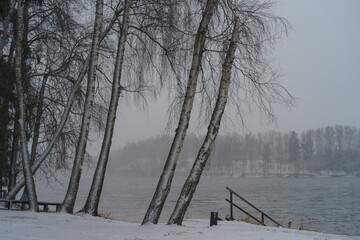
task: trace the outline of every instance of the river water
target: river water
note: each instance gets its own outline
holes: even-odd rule
[[[354,235],[360,235],[360,178],[352,177],[333,178],[329,177],[297,178],[273,177],[256,178],[244,177],[238,178],[222,177],[203,177],[186,214],[186,218],[209,218],[211,211],[219,212],[219,217],[224,218],[229,212],[229,204],[224,200],[230,196],[225,187],[229,187],[274,219],[286,227],[291,220],[293,228],[299,228],[300,223],[308,229],[324,232]],[[151,199],[157,183],[157,178],[111,176],[106,178],[100,205],[100,212],[111,218],[124,221],[140,223]],[[62,201],[66,190],[67,182],[59,180],[64,185],[56,184],[48,185],[40,181],[37,188],[40,201]],[[173,185],[159,222],[166,222],[173,208],[184,181],[184,177],[174,177]],[[80,209],[85,201],[88,189],[91,183],[90,175],[82,178],[76,205],[76,209]],[[252,211],[242,202],[234,199],[237,204],[249,211],[256,217],[261,217],[256,211]],[[233,216],[237,219],[245,218],[244,214],[235,209]],[[272,223],[265,221],[268,225]]]

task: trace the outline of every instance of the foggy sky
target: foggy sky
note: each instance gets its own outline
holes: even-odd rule
[[[226,125],[224,132],[240,131],[242,133],[250,131],[255,132],[263,132],[269,130],[276,130],[284,132],[295,130],[300,131],[339,124],[359,127],[360,111],[358,106],[360,99],[360,1],[356,0],[282,0],[277,2],[275,12],[289,20],[295,30],[278,43],[274,58],[275,65],[279,65],[283,78],[282,82],[296,99],[296,108],[276,108],[275,110],[278,120],[277,126],[268,126],[254,113],[245,114],[245,127],[238,125]],[[149,102],[147,111],[139,110],[130,104],[129,106],[120,103],[113,143],[113,150],[129,142],[164,134],[167,120],[167,109],[168,105],[165,98],[154,102]],[[200,134],[193,126],[190,131]],[[191,123],[194,125],[194,118]],[[205,134],[206,126],[203,130]]]

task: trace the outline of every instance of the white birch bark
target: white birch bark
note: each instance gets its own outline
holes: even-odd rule
[[[10,162],[9,180],[8,191],[11,192],[16,183],[16,167],[18,156],[19,136],[18,132],[19,132],[18,128],[19,130],[18,124],[14,124],[13,136],[12,143],[12,148]],[[15,110],[14,122],[17,123],[18,121],[18,114],[19,114],[18,110]],[[12,199],[8,199],[10,200],[14,200],[15,199],[15,195]]]
[[[43,152],[37,159],[32,167],[33,175],[38,170],[41,165],[46,159],[49,154],[53,148],[66,122],[70,112],[73,101],[74,101],[75,95],[81,83],[85,76],[89,66],[90,62],[90,54],[86,59],[78,76],[76,81],[73,86],[68,98],[64,111],[59,124],[56,130],[54,135]],[[25,184],[25,178],[21,178],[15,185],[8,194],[7,199],[9,200],[15,198],[17,194]],[[108,26],[102,34],[101,41],[106,37],[115,23],[117,18],[120,11],[117,11],[114,15]]]
[[[72,213],[76,198],[80,180],[84,156],[88,137],[90,121],[91,117],[95,90],[95,81],[97,62],[98,52],[100,44],[101,30],[102,25],[103,5],[103,0],[96,0],[96,12],[95,17],[93,38],[90,53],[90,62],[89,66],[88,75],[87,88],[81,127],[80,134],[77,145],[74,162],[70,179],[68,186],[67,192],[62,205],[61,210],[63,212]]]
[[[193,55],[187,86],[186,92],[177,128],[164,168],[160,178],[154,195],[143,220],[142,224],[149,222],[156,224],[160,216],[164,204],[169,193],[173,177],[179,156],[181,151],[188,127],[194,99],[195,92],[197,87],[197,82],[201,64],[207,30],[214,11],[217,5],[219,0],[208,0],[206,4],[196,36],[194,44]]]
[[[207,134],[197,156],[190,173],[183,187],[180,195],[178,199],[174,210],[167,224],[175,224],[181,225],[186,211],[189,205],[200,179],[201,175],[211,151],[214,142],[217,136],[220,126],[222,116],[224,112],[228,96],[228,91],[231,78],[232,63],[234,59],[240,32],[237,19],[235,19],[234,28],[229,46],[222,68],[222,74],[216,102],[208,128]]]
[[[31,167],[34,163],[39,139],[40,132],[40,128],[43,111],[44,97],[45,87],[48,77],[49,76],[45,75],[42,82],[40,90],[37,97],[37,105],[36,103],[37,108],[35,117],[35,121],[33,129],[32,128],[33,136],[30,154],[30,165]],[[21,198],[21,200],[28,200],[27,193],[27,189],[25,189]]]
[[[121,93],[121,82],[122,68],[124,60],[125,47],[128,29],[128,21],[130,9],[131,0],[125,0],[125,5],[122,23],[119,35],[118,45],[113,78],[111,97],[107,117],[106,127],[104,135],[102,146],[97,165],[94,175],[91,187],[85,205],[81,211],[96,216],[98,215],[98,207],[102,189],[105,176],[106,168],[109,154],[112,142],[112,139],[115,122],[118,103],[119,98]]]
[[[28,195],[29,207],[31,211],[39,211],[35,186],[35,183],[31,169],[30,161],[27,147],[27,143],[25,125],[25,108],[24,95],[22,83],[22,71],[21,67],[22,63],[22,45],[21,41],[23,38],[24,25],[23,18],[23,6],[20,0],[16,2],[18,6],[17,23],[16,50],[15,64],[16,78],[16,82],[18,105],[19,117],[18,124],[19,122],[20,146],[20,150],[22,158],[23,172]]]

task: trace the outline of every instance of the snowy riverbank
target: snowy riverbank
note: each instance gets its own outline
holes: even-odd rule
[[[360,236],[345,236],[287,229],[271,227],[264,227],[241,222],[219,222],[218,226],[209,227],[209,220],[188,220],[184,221],[184,226],[167,226],[163,224],[140,226],[137,224],[87,216],[75,216],[67,214],[49,213],[37,213],[18,211],[12,211],[0,210],[0,238],[10,240],[20,240],[24,239],[31,240],[61,240],[65,239],[78,240],[82,239],[91,240],[106,239],[126,240],[139,239],[146,240],[179,239],[194,240],[203,239],[210,240],[215,239],[260,240],[360,240]]]

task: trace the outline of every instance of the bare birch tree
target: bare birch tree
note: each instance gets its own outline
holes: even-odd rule
[[[79,90],[79,88],[88,70],[90,62],[90,56],[88,55],[80,67],[79,72],[73,82],[73,85],[67,99],[60,119],[55,127],[55,130],[53,134],[47,144],[43,149],[41,153],[37,156],[31,169],[32,169],[33,174],[37,171],[47,158],[56,144],[66,124],[71,111],[72,106]],[[123,9],[116,9],[106,28],[101,34],[100,41],[103,41],[106,36],[108,35],[122,10]],[[16,183],[8,194],[7,199],[11,199],[15,198],[16,194],[21,190],[25,183],[25,179],[21,178]]]
[[[128,25],[131,0],[125,0],[125,4],[124,8],[123,17],[119,34],[118,44],[112,85],[112,89],[110,103],[108,111],[106,126],[101,150],[100,154],[94,175],[91,187],[85,205],[81,211],[93,215],[98,215],[98,207],[102,189],[105,176],[105,173],[112,141],[118,103],[122,88],[121,84],[122,68],[124,60],[126,39],[127,39]]]
[[[22,53],[23,49],[22,44],[24,27],[23,16],[24,4],[19,0],[17,2],[17,11],[18,9],[17,18],[17,25],[16,48],[15,66],[16,76],[16,81],[18,104],[19,118],[18,122],[19,124],[19,128],[21,151],[23,170],[25,182],[29,200],[29,206],[30,210],[38,212],[39,210],[35,186],[35,183],[31,169],[31,165],[28,152],[27,146],[27,142],[25,126],[25,107],[23,87]]]
[[[30,165],[31,167],[34,163],[36,154],[37,147],[39,142],[40,128],[42,118],[44,101],[44,95],[45,87],[47,80],[48,76],[45,75],[42,81],[42,82],[39,93],[37,96],[36,101],[37,107],[34,126],[32,132],[33,132],[33,136],[30,153],[29,159],[30,161]],[[20,200],[28,200],[27,194],[27,190],[26,187],[24,193],[23,191],[23,195]]]
[[[195,37],[191,67],[188,79],[186,92],[181,113],[176,131],[164,168],[158,183],[157,187],[142,223],[143,224],[150,222],[156,224],[160,216],[164,204],[169,192],[179,156],[185,138],[189,123],[194,100],[194,96],[196,91],[198,76],[200,71],[202,58],[206,37],[206,35],[213,13],[217,6],[219,0],[208,0],[202,14],[202,18]]]
[[[90,120],[92,111],[95,89],[95,82],[97,63],[98,54],[100,43],[102,23],[103,11],[103,0],[96,0],[96,9],[94,26],[93,39],[90,52],[90,55],[87,86],[86,96],[80,134],[77,146],[74,162],[70,179],[67,192],[62,205],[61,210],[68,213],[72,213],[75,202],[80,180],[87,140],[88,139]]]
[[[199,181],[212,147],[219,131],[222,116],[224,112],[228,97],[228,93],[232,72],[232,66],[234,59],[240,32],[239,21],[235,16],[234,27],[225,59],[222,68],[222,74],[215,107],[209,124],[207,134],[197,156],[190,173],[184,185],[174,210],[167,224],[175,224],[181,225],[188,206],[196,189],[197,185]]]

